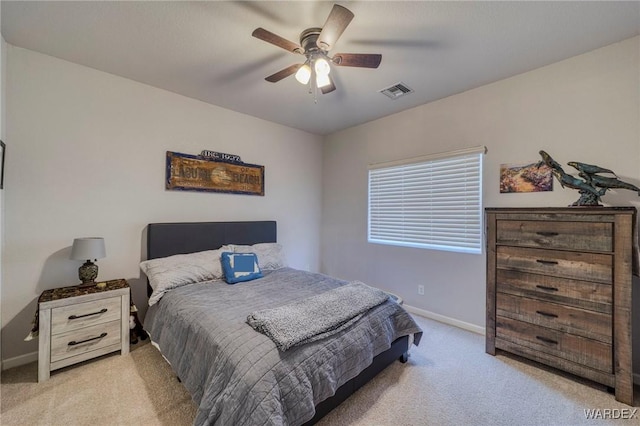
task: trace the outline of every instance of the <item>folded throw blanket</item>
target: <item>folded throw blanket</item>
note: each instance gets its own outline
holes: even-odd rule
[[[355,281],[342,286],[308,298],[275,308],[253,312],[247,318],[247,322],[255,329],[271,338],[282,352],[294,346],[318,340],[332,335],[349,326],[363,315],[368,310],[388,300],[388,294],[378,289],[373,288],[361,282]]]

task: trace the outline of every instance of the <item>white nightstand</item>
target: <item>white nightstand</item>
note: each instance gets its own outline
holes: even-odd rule
[[[39,347],[38,370],[38,382],[49,379],[51,371],[119,350],[123,356],[129,353],[130,288],[125,279],[106,281],[101,289],[96,286],[81,288],[76,286],[54,289],[43,292],[38,301]]]

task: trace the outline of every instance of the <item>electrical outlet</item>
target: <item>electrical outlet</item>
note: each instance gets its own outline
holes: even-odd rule
[[[424,285],[419,285],[418,288],[418,293],[419,295],[423,295],[425,294],[425,290]]]

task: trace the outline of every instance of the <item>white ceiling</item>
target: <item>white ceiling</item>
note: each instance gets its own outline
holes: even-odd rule
[[[301,57],[250,36],[253,30],[259,26],[298,44],[301,30],[323,25],[334,3],[325,1],[277,2],[108,2],[2,1],[0,5],[2,35],[8,43],[121,76],[236,111],[317,134],[327,134],[549,64],[640,34],[640,2],[488,2],[372,1],[338,2],[356,15],[330,53],[381,53],[383,61],[378,69],[335,67],[331,70],[338,90],[315,98],[291,76],[277,83],[265,82],[264,77],[300,61]],[[377,91],[401,81],[416,91],[394,101]]]

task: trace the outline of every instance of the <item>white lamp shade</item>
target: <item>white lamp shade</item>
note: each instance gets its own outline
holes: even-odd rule
[[[100,237],[90,237],[86,238],[78,238],[74,239],[70,258],[76,260],[85,260],[102,258],[106,257],[104,238]]]

